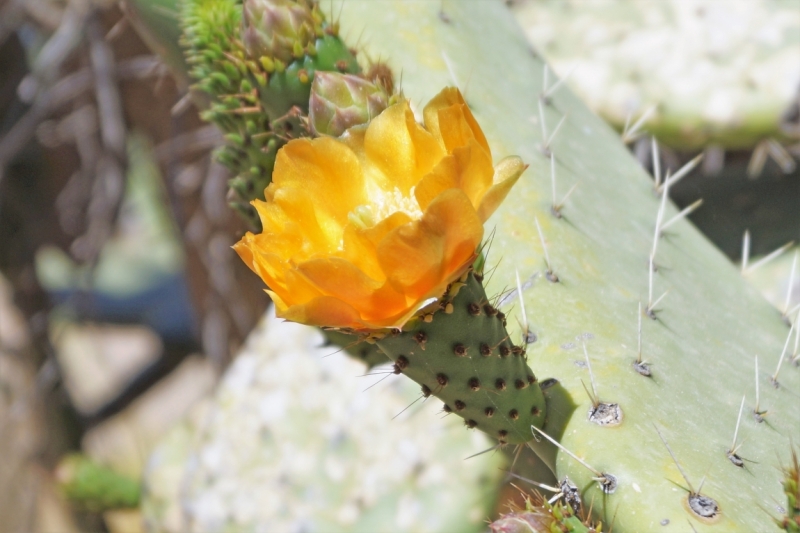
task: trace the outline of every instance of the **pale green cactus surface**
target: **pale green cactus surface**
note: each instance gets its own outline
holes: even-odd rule
[[[800,371],[784,361],[777,374],[778,389],[771,385],[790,329],[779,313],[742,279],[737,269],[686,221],[676,222],[658,240],[652,277],[648,270],[660,201],[649,178],[624,148],[617,135],[562,86],[539,109],[544,67],[507,10],[498,2],[398,2],[333,2],[345,40],[360,37],[367,55],[384,58],[395,72],[403,72],[403,91],[418,108],[445,85],[459,85],[491,144],[496,159],[516,153],[531,166],[486,229],[495,231],[488,266],[497,266],[486,289],[490,295],[515,287],[519,272],[526,318],[538,340],[527,347],[528,362],[538,378],[557,377],[578,405],[563,431],[560,443],[597,471],[614,475],[618,484],[612,494],[604,494],[592,478],[597,475],[563,452],[557,453],[557,477],[569,476],[583,492],[584,502],[592,502],[594,513],[618,532],[649,531],[767,531],[777,528],[778,505],[785,505],[778,459],[788,457],[790,439],[800,440]],[[587,420],[592,404],[586,391],[595,387],[601,402],[618,403],[625,416],[617,427],[600,426]],[[643,317],[642,352],[652,374],[649,378],[636,372],[638,303],[646,310],[658,301],[654,314]],[[512,335],[521,336],[522,307],[514,293],[502,298]],[[713,518],[701,518],[688,508],[690,492],[714,499],[719,510]],[[555,195],[552,190],[550,159],[542,146],[565,114],[565,122],[547,148],[554,154]],[[750,460],[737,467],[729,457],[743,395],[745,406],[735,445],[735,456]],[[768,411],[760,424],[755,419],[757,382],[759,389],[758,411]],[[658,432],[668,444],[689,482],[685,481]],[[662,224],[677,213],[667,202]],[[574,193],[560,206],[568,189],[577,184]],[[545,255],[535,219],[548,249]],[[593,380],[581,344],[586,345]],[[548,269],[557,275],[558,282],[549,281]]]
[[[418,387],[410,380],[394,378],[369,387],[390,372],[365,378],[365,365],[324,344],[319,329],[281,321],[270,314],[254,331],[221,382],[213,400],[191,425],[178,426],[156,449],[149,462],[142,505],[148,530],[170,532],[306,531],[343,532],[482,532],[496,499],[496,489],[506,459],[500,454],[486,454],[466,462],[465,458],[493,446],[481,432],[466,433],[458,417],[441,418],[439,402],[421,400]]]

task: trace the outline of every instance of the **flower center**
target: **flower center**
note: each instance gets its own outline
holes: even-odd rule
[[[413,219],[418,219],[422,218],[422,212],[414,195],[414,188],[410,189],[409,196],[404,196],[399,188],[395,187],[392,191],[386,191],[376,186],[371,188],[369,195],[370,203],[359,205],[348,214],[348,219],[354,224],[363,229],[368,229],[397,212],[403,212]]]

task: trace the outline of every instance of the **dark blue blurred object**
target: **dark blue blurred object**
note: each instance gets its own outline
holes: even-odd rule
[[[61,290],[50,293],[55,305],[65,310],[78,320],[122,324],[141,324],[150,327],[161,337],[165,344],[173,342],[184,343],[197,339],[197,324],[191,301],[187,282],[183,273],[164,275],[156,284],[139,293],[122,297],[97,291],[71,290]]]

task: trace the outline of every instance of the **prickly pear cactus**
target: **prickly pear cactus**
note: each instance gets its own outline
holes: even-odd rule
[[[559,425],[560,401],[549,402],[543,432],[532,431],[530,444],[546,456],[551,434],[560,442],[554,464],[557,477],[572,479],[597,518],[614,523],[614,531],[702,531],[767,531],[775,527],[776,501],[784,500],[774,450],[788,450],[790,437],[798,440],[800,373],[781,359],[789,330],[779,314],[741,279],[739,272],[685,221],[677,220],[663,233],[655,227],[670,221],[677,211],[655,193],[652,182],[622,146],[616,134],[562,87],[542,100],[544,66],[532,52],[504,6],[488,2],[340,2],[334,3],[344,37],[362,35],[370,54],[387,58],[388,65],[403,75],[403,91],[414,101],[424,101],[446,84],[460,85],[496,156],[519,154],[531,166],[490,224],[495,225],[490,266],[495,266],[486,294],[500,294],[508,287],[521,289],[524,313],[516,292],[500,298],[497,306],[506,313],[511,337],[520,338],[529,327],[537,339],[526,347],[528,362],[537,377],[557,379],[578,408]],[[640,303],[642,308],[641,357],[637,332]],[[737,422],[743,395],[745,415]],[[565,202],[565,192],[578,184]]]
[[[395,361],[394,371],[410,371],[437,347],[439,356],[452,352],[452,359],[429,357],[439,369],[418,380],[444,398],[448,409],[465,414],[467,423],[506,442],[523,442],[536,451],[568,490],[559,489],[563,500],[589,502],[593,521],[614,522],[614,531],[766,531],[777,528],[782,477],[774,453],[798,438],[800,374],[788,361],[794,359],[792,333],[781,316],[741,279],[740,273],[677,213],[668,201],[668,186],[658,192],[609,127],[596,118],[562,86],[558,90],[505,7],[495,2],[333,2],[342,34],[351,43],[361,34],[366,56],[385,58],[393,72],[403,72],[403,90],[416,107],[448,85],[458,85],[483,129],[494,156],[518,155],[531,166],[493,220],[494,236],[487,269],[485,295],[506,316],[505,333],[492,331],[494,344],[504,336],[527,343],[507,367],[479,364],[483,339],[470,329],[469,300],[456,307],[458,293],[440,310],[443,315],[457,315],[457,322],[434,319],[415,318],[400,334],[370,338]],[[228,24],[238,4],[203,0],[186,12],[188,42],[198,56],[197,65],[219,62],[196,76],[210,84],[207,91],[230,107],[220,110],[220,124],[231,114],[229,133],[255,135],[282,127],[270,106],[303,105],[302,61],[295,71],[278,59],[240,64],[228,57],[240,26]],[[499,398],[504,391],[488,390],[500,371],[521,382],[526,401],[541,411],[523,411]],[[229,10],[206,30],[217,37],[193,30],[191,21],[212,20],[213,11],[194,19],[202,7]],[[506,420],[489,417],[483,403],[477,413],[461,394],[496,402]],[[249,125],[237,111],[246,103],[264,111],[264,123]],[[261,145],[253,153],[236,152],[241,162],[275,151]],[[475,345],[457,350],[458,336],[476,336]],[[514,421],[513,409],[520,418],[510,435],[498,423]],[[292,49],[296,62],[312,52],[300,45]],[[280,82],[264,85],[274,67]],[[423,351],[418,332],[433,340]],[[231,99],[230,91],[248,95],[246,100]],[[458,376],[458,389],[451,387],[450,374]],[[447,377],[447,388],[438,381],[438,373]],[[262,168],[252,173],[264,180]]]

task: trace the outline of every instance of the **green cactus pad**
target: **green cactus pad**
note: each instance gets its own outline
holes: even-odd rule
[[[779,389],[769,385],[789,330],[779,313],[745,282],[735,267],[684,219],[659,237],[650,303],[648,264],[660,202],[652,181],[620,142],[619,135],[595,116],[563,86],[542,100],[544,67],[505,7],[500,2],[334,2],[334,11],[341,9],[341,34],[364,37],[369,55],[384,57],[395,72],[403,72],[403,92],[414,101],[424,101],[447,85],[460,85],[497,158],[516,154],[531,166],[489,223],[495,227],[493,271],[487,290],[490,295],[514,286],[518,270],[528,323],[539,339],[527,347],[529,363],[538,376],[556,378],[578,406],[559,431],[547,420],[543,430],[593,468],[588,469],[561,450],[554,451],[557,477],[569,476],[581,490],[584,502],[593,502],[593,514],[620,532],[660,531],[664,533],[691,531],[688,521],[699,532],[776,531],[777,501],[783,506],[782,478],[775,452],[800,439],[800,371],[785,360],[778,376]],[[620,404],[625,418],[617,427],[599,426],[588,419],[593,405],[584,387],[593,390],[581,343],[586,343],[599,401]],[[691,494],[675,485],[687,485],[653,425],[659,428],[696,491],[715,500],[722,514],[711,524],[687,508]],[[763,424],[746,414],[739,429],[739,457],[755,461],[738,468],[728,457],[743,394],[747,414],[755,408],[754,355],[759,354],[760,409],[769,411]],[[651,377],[636,372],[638,303],[646,308],[669,288],[669,293],[643,321],[643,357],[650,365]],[[523,318],[516,293],[499,307],[507,312],[511,335],[518,336]],[[594,479],[600,471],[617,477],[618,486],[614,494],[604,494]],[[556,193],[552,191],[551,160],[542,148],[560,120],[565,120],[548,147],[556,174]],[[555,217],[552,209],[577,182],[577,187]],[[665,222],[678,213],[669,201],[663,214]],[[558,275],[558,283],[547,278],[548,270]]]
[[[482,285],[482,277],[470,270],[462,280],[451,285],[451,293],[435,304],[433,311],[409,322],[402,330],[376,341],[380,349],[395,362],[395,372],[404,374],[421,385],[424,396],[432,394],[445,402],[444,410],[462,417],[469,428],[479,429],[498,439],[502,443],[521,444],[532,439],[531,426],[542,427],[545,415],[545,403],[543,394],[536,377],[527,365],[524,348],[514,345],[507,332],[505,315],[491,304]]]

